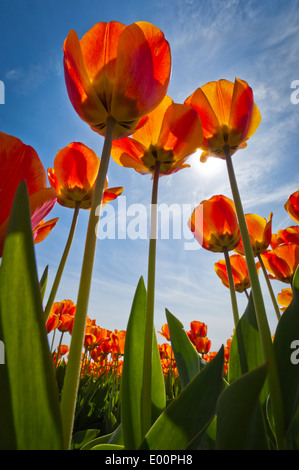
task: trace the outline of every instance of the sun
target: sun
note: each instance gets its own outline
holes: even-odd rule
[[[188,162],[192,168],[202,175],[205,178],[214,177],[225,170],[225,161],[219,158],[211,157],[203,164],[200,160],[200,156],[202,152],[201,150],[197,150],[190,158]]]

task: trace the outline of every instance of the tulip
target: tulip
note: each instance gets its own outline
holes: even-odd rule
[[[48,168],[48,176],[50,184],[56,190],[57,196],[57,201],[60,205],[74,209],[78,206],[84,209],[90,209],[92,202],[96,180],[100,164],[100,160],[92,149],[80,142],[73,142],[59,151],[56,155],[54,162],[54,168]],[[122,192],[123,188],[119,187],[115,188],[108,188],[108,180],[106,177],[105,191],[103,197],[102,205],[118,197]]]
[[[232,270],[234,285],[235,290],[240,293],[245,292],[247,296],[247,289],[250,288],[250,281],[247,266],[246,259],[241,255],[237,254],[233,254],[230,258],[230,262]],[[226,264],[225,260],[221,260],[214,264],[216,273],[221,280],[224,286],[229,287],[229,282]]]
[[[203,248],[209,251],[216,252],[230,251],[236,248],[240,241],[240,232],[237,219],[233,201],[225,196],[222,195],[212,196],[209,200],[202,201],[194,210],[188,222],[188,225],[195,238]]]
[[[280,308],[283,313],[290,304],[293,298],[293,292],[292,288],[284,288],[286,289],[282,289],[280,293],[278,293],[277,298],[278,303],[283,307]]]
[[[290,217],[297,223],[299,223],[299,190],[297,190],[297,191],[291,194],[288,199],[284,206]]]
[[[170,336],[168,324],[164,324],[161,329],[163,331],[157,331],[168,341],[170,341]]]
[[[245,214],[245,218],[252,247],[254,256],[255,256],[266,251],[269,246],[271,242],[272,232],[272,219],[273,215],[271,212],[269,215],[268,221],[264,218],[256,214],[250,214]],[[236,252],[244,256],[244,247],[241,238],[239,244],[235,249]]]
[[[239,318],[237,303],[233,280],[233,276],[228,252],[236,248],[240,240],[240,231],[233,201],[222,195],[212,196],[209,200],[202,201],[194,210],[188,222],[188,226],[193,233],[195,238],[206,250],[214,252],[223,252],[225,257],[229,281],[232,306],[235,326],[237,325]]]
[[[34,241],[36,244],[45,239],[55,225],[58,219],[52,219],[48,226],[44,219],[53,208],[56,202],[56,191],[51,188],[47,188],[47,182],[45,170],[35,150],[30,146],[25,144],[19,139],[13,136],[0,132],[0,188],[1,196],[0,219],[0,256],[2,256],[6,232],[10,213],[15,193],[21,181],[25,180],[28,192]]]
[[[272,233],[272,221],[273,213],[271,212],[268,217],[268,221],[264,218],[256,214],[248,213],[250,214],[245,214],[245,218],[249,236],[250,241],[254,257],[257,257],[259,262],[255,265],[261,267],[264,274],[267,285],[272,301],[276,314],[278,321],[280,318],[280,313],[271,284],[267,275],[263,260],[260,254],[266,251],[273,240]],[[239,245],[236,247],[235,251],[240,254],[244,255],[244,248],[243,243],[241,237]]]
[[[276,235],[274,233],[271,239],[271,245],[272,249],[276,248],[278,245],[288,243],[299,245],[299,226],[291,226],[284,229],[279,230]]]
[[[202,122],[204,138],[201,148],[203,152],[201,157],[201,161],[205,161],[210,156],[226,159],[226,152],[225,148],[229,148],[231,155],[236,152],[239,148],[243,148],[247,145],[246,142],[253,134],[259,126],[261,119],[260,113],[257,106],[254,102],[252,90],[245,81],[236,78],[234,83],[227,80],[222,80],[210,82],[199,88],[185,100],[185,103],[194,108],[198,113]]]
[[[290,244],[282,244],[278,246],[273,250],[267,251],[261,255],[262,259],[271,279],[275,279],[285,283],[289,283],[292,285],[293,276],[299,263],[299,246],[294,244],[288,243]]]
[[[138,172],[142,174],[154,174],[156,166],[159,165],[159,176],[174,173],[188,166],[185,162],[190,155],[195,152],[203,139],[201,123],[197,113],[191,108],[186,105],[176,103],[168,96],[165,97],[158,107],[148,115],[148,119],[145,125],[134,133],[133,137],[129,137],[119,140],[113,141],[111,154],[112,158],[121,166],[134,168]]]
[[[109,23],[99,23],[95,25],[79,40],[76,32],[71,30],[64,43],[64,66],[66,86],[71,103],[81,119],[88,123],[93,130],[104,136],[106,135],[107,119],[111,116],[115,122],[114,138],[120,138],[132,134],[140,124],[140,120],[157,106],[166,94],[170,78],[171,62],[170,47],[162,32],[152,24],[145,22],[138,22],[127,26],[114,21]]]

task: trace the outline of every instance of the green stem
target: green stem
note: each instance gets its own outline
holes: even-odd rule
[[[264,263],[260,254],[258,252],[258,259],[260,263],[262,269],[267,285],[270,295],[275,311],[278,321],[279,321],[281,316],[279,308],[277,303],[276,300],[270,280],[267,273]]]
[[[151,426],[151,411],[152,406],[151,399],[152,363],[152,349],[153,341],[154,319],[155,282],[156,249],[157,229],[157,211],[158,189],[160,163],[158,160],[156,163],[153,179],[151,206],[150,237],[149,246],[148,268],[147,291],[147,306],[145,332],[144,353],[144,369],[142,395],[142,407],[143,413],[142,418],[142,431],[144,437]]]
[[[85,328],[91,284],[92,275],[97,239],[97,235],[98,223],[100,215],[100,209],[103,197],[112,144],[115,121],[113,118],[107,118],[107,127],[102,154],[100,166],[96,182],[87,231],[83,261],[76,308],[76,312],[72,334],[68,361],[62,394],[61,407],[62,419],[64,430],[65,448],[69,450],[71,441],[75,409],[80,376],[81,358],[84,341]]]
[[[230,149],[227,144],[224,148],[228,173],[239,225],[248,269],[256,315],[263,351],[265,361],[268,363],[268,376],[270,395],[275,425],[276,437],[278,449],[283,450],[286,446],[285,437],[286,433],[282,397],[280,384],[273,347],[271,334],[267,319],[262,293],[260,286],[258,275],[253,253],[241,200],[233,166],[231,156]]]
[[[237,304],[236,293],[233,278],[232,268],[231,265],[228,250],[225,246],[223,249],[228,277],[231,299],[233,314],[235,328],[236,328],[239,321],[238,305]]]
[[[60,349],[62,344],[62,340],[64,335],[64,332],[62,332],[60,338],[59,344],[57,349],[57,353],[55,363],[55,368],[57,368],[58,361],[59,357]]]
[[[60,282],[62,275],[68,256],[74,235],[76,227],[80,206],[80,202],[77,202],[75,207],[71,226],[69,234],[63,254],[58,268],[52,288],[49,296],[45,310],[45,318],[48,319],[55,298]]]

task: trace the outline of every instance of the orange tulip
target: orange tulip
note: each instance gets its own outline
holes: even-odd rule
[[[48,221],[42,220],[33,230],[33,234],[34,242],[35,244],[39,243],[45,239],[53,229],[56,225],[56,224],[59,219],[60,218],[55,218]]]
[[[170,47],[163,34],[158,28],[147,22],[139,22],[126,26],[116,21],[108,23],[103,22],[96,24],[79,40],[77,34],[74,30],[70,31],[64,43],[64,67],[67,90],[71,103],[81,119],[88,123],[93,130],[105,136],[107,125],[107,118],[111,117],[117,122],[113,133],[116,139],[132,134],[140,124],[140,120],[157,106],[166,94],[170,78],[171,64]]]
[[[149,174],[154,173],[157,161],[160,165],[160,175],[164,175],[174,173],[186,167],[185,161],[190,154],[194,153],[199,146],[202,140],[202,130],[200,120],[196,112],[191,108],[186,105],[176,103],[167,95],[157,108],[149,114],[146,124],[134,133],[133,137],[114,141],[112,145],[111,157],[121,166],[134,168],[138,172],[142,174]]]
[[[206,354],[209,352],[211,345],[211,341],[206,337],[201,337],[199,336],[195,338],[194,339],[193,343],[198,353],[202,354]]]
[[[261,256],[264,263],[266,269],[270,272],[269,277],[272,279],[276,279],[286,283],[292,283],[293,276],[297,267],[299,263],[299,246],[294,244],[288,243],[290,244],[282,244],[278,246],[273,250],[262,253]]]
[[[194,236],[201,246],[207,250],[214,252],[223,252],[225,248],[229,251],[234,249],[239,244],[240,238],[240,232],[233,202],[232,200],[222,195],[212,196],[209,200],[202,201],[194,210],[188,222],[188,225]]]
[[[292,226],[284,229],[278,230],[277,234],[273,234],[271,240],[271,247],[274,248],[281,244],[288,243],[299,245],[299,226]]]
[[[277,300],[278,304],[282,306],[280,309],[281,311],[285,311],[286,309],[290,304],[293,298],[293,292],[292,288],[284,288],[286,289],[282,289],[280,293],[277,296]]]
[[[161,329],[162,331],[160,332],[159,330],[158,333],[159,333],[168,341],[170,341],[170,336],[168,324],[164,324]]]
[[[86,209],[90,209],[100,162],[100,160],[92,149],[79,142],[73,142],[58,152],[54,161],[54,169],[48,168],[48,176],[50,184],[56,190],[58,203],[66,207],[75,208],[78,202],[81,208]],[[116,198],[122,193],[123,188],[119,187],[107,189],[108,185],[108,181],[106,177],[106,185],[102,205]]]
[[[272,232],[272,219],[273,215],[271,212],[269,215],[268,221],[264,218],[258,215],[249,213],[250,214],[245,214],[245,218],[247,226],[251,244],[253,250],[254,256],[255,256],[266,251],[269,246],[271,242]],[[244,256],[244,247],[241,238],[239,244],[235,249],[236,252]]]
[[[299,190],[297,190],[297,191],[290,195],[287,201],[284,206],[290,217],[297,223],[299,223]]]
[[[246,291],[250,286],[250,281],[248,272],[246,258],[238,254],[234,254],[230,257],[230,261],[235,289],[239,293]],[[226,264],[226,262],[224,259],[214,264],[216,273],[221,280],[224,286],[229,287],[229,283]]]
[[[0,190],[1,196],[0,219],[0,257],[2,255],[5,237],[7,229],[8,221],[15,193],[21,181],[25,180],[28,189],[31,217],[31,222],[36,244],[44,238],[51,232],[44,226],[43,236],[40,231],[42,227],[41,223],[49,212],[52,210],[56,202],[56,193],[54,189],[46,187],[47,183],[46,174],[42,164],[35,150],[30,146],[26,145],[19,139],[13,136],[0,132]],[[53,228],[58,219],[52,219],[51,223]]]
[[[257,106],[254,102],[253,94],[252,90],[245,81],[236,78],[234,83],[227,80],[222,80],[210,82],[199,88],[185,100],[185,103],[193,107],[198,113],[201,119],[203,129],[204,139],[201,148],[203,152],[201,157],[201,161],[205,161],[210,156],[226,159],[224,148],[229,148],[231,154],[235,153],[238,149],[243,148],[247,145],[246,142],[253,134],[259,126],[261,120],[261,116]]]
[[[47,321],[47,326],[48,332],[55,328],[57,328],[61,333],[67,332],[71,333],[73,325],[76,308],[76,306],[73,301],[69,300],[62,300],[64,301],[54,303]],[[56,325],[53,328],[53,323]]]
[[[199,336],[204,337],[207,335],[207,326],[204,322],[196,321],[192,321],[190,324],[190,331],[188,332],[187,333],[190,339],[191,338],[195,338]]]

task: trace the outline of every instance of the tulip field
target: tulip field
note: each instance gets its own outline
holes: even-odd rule
[[[240,78],[210,81],[200,86],[179,103],[168,95],[172,69],[171,45],[160,28],[146,21],[137,21],[127,26],[117,21],[95,23],[81,38],[72,28],[61,46],[64,72],[63,85],[74,115],[79,116],[87,130],[103,142],[102,155],[98,155],[83,142],[73,141],[57,152],[50,167],[46,169],[35,148],[15,135],[0,132],[0,192],[2,199],[0,214],[0,339],[5,355],[0,365],[0,445],[2,450],[91,450],[120,452],[131,451],[270,450],[299,450],[299,188],[280,203],[290,223],[275,233],[272,228],[273,212],[266,218],[244,210],[233,159],[254,139],[263,117],[250,84]],[[230,337],[224,337],[218,350],[213,349],[207,323],[196,318],[187,325],[165,306],[166,322],[155,330],[156,271],[159,260],[157,253],[157,206],[159,202],[159,181],[188,168],[188,157],[199,151],[202,166],[211,158],[225,161],[232,199],[214,189],[213,197],[198,201],[188,221],[188,229],[201,248],[218,255],[214,265],[216,279],[228,294],[234,327]],[[151,207],[147,257],[147,276],[141,275],[134,291],[126,328],[104,329],[89,313],[90,292],[93,285],[98,225],[103,209],[123,193],[123,186],[111,187],[108,182],[109,164],[111,160],[119,166],[151,177]],[[58,219],[50,214],[56,204],[72,212],[72,220],[55,277],[50,283],[48,274],[49,260],[41,277],[38,273],[35,246],[55,234]],[[80,210],[89,214],[77,298],[60,298],[57,293],[63,286],[66,265],[76,232]],[[271,316],[275,311],[276,329],[271,333],[264,288],[271,301]],[[246,311],[239,311],[237,294],[246,298]],[[274,294],[272,280],[282,285],[279,295]]]

